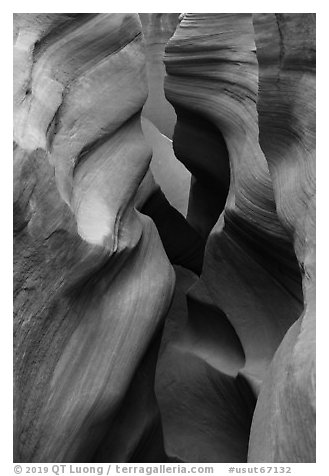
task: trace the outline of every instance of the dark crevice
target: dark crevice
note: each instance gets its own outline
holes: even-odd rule
[[[205,245],[205,241],[191,226],[186,220],[174,207],[172,207],[160,189],[152,194],[142,207],[141,212],[151,217],[157,228],[165,250],[169,259],[172,264],[179,265],[191,270],[195,273],[199,275],[201,274]]]
[[[191,173],[193,177],[191,188],[187,219],[192,226],[205,238],[206,238],[217,221],[225,206],[230,184],[230,167],[228,150],[223,136],[217,127],[210,121],[200,114],[175,105],[175,109],[177,116],[177,122],[175,127],[173,144],[176,157],[182,162]]]
[[[52,152],[52,148],[53,146],[54,140],[59,129],[61,110],[62,112],[63,101],[64,91],[62,95],[62,100],[60,105],[57,109],[53,117],[48,125],[46,132],[47,148],[49,152]]]

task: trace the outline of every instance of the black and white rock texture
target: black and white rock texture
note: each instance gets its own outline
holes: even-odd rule
[[[315,462],[315,18],[313,14],[81,14],[15,14],[14,21],[14,453],[15,462]]]
[[[168,350],[172,371],[166,373],[167,385],[159,381],[159,402],[164,409],[163,420],[168,449],[184,460],[211,461],[246,461],[255,462],[302,462],[315,460],[314,320],[315,316],[315,100],[315,22],[312,14],[257,15],[245,14],[185,14],[177,30],[166,46],[165,60],[167,75],[165,82],[166,96],[176,109],[177,122],[174,134],[174,150],[177,156],[192,172],[192,183],[187,219],[199,232],[208,237],[201,277],[187,292],[188,316],[186,327]],[[254,406],[258,396],[258,403],[253,417]]]
[[[144,49],[139,18],[134,14],[69,15],[65,14],[27,14],[16,17],[14,46],[15,74],[14,187],[15,237],[15,461],[46,462],[89,462],[94,460],[129,461],[160,459],[164,457],[158,408],[154,396],[153,384],[157,353],[164,318],[169,307],[174,285],[174,274],[152,220],[135,209],[135,201],[141,207],[149,194],[148,188],[138,189],[149,167],[152,151],[143,137],[140,114],[147,96]]]

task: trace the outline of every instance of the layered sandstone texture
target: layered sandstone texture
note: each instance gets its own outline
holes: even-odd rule
[[[249,461],[302,462],[315,462],[315,333],[316,275],[315,171],[315,14],[259,14],[254,16],[254,23],[259,69],[259,96],[258,105],[260,129],[260,143],[267,159],[272,179],[278,214],[283,225],[292,238],[303,281],[303,313],[286,334],[271,364],[258,400],[252,426],[249,448]]]
[[[14,150],[15,318],[14,322],[15,344],[15,462],[164,461],[161,426],[153,386],[156,361],[163,320],[170,304],[174,283],[174,274],[152,220],[138,211],[150,194],[149,182],[139,187],[148,172],[152,153],[142,134],[140,113],[148,94],[141,24],[137,14],[17,14],[14,19],[14,62],[15,70],[14,99]]]
[[[207,240],[201,277],[187,291],[187,321],[167,346],[159,364],[157,391],[162,413],[167,451],[186,461],[310,462],[315,460],[315,349],[314,339],[315,299],[315,97],[315,23],[312,14],[261,15],[241,14],[184,14],[179,26],[166,46],[165,57],[166,72],[165,85],[166,98],[175,106],[177,120],[173,140],[175,155],[191,170],[192,178],[187,219]]]
[[[315,462],[315,17],[311,14],[146,14],[17,14],[14,19],[14,266],[15,461],[20,462]]]

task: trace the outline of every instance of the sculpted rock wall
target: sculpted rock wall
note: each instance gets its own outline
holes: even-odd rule
[[[163,59],[165,44],[174,32],[178,21],[178,14],[168,13],[141,13],[140,17],[142,22],[146,56],[146,65],[149,88],[149,94],[142,111],[142,127],[146,140],[153,150],[153,155],[148,176],[146,181],[149,185],[150,196],[140,210],[151,217],[156,225],[170,261],[174,264],[183,266],[199,274],[201,270],[205,241],[201,235],[185,219],[188,206],[191,177],[190,173],[181,162],[177,161],[173,150],[171,138],[176,119],[174,110],[170,103],[165,99],[163,85],[165,71]]]
[[[145,46],[146,68],[149,91],[147,99],[142,111],[142,126],[145,138],[154,151],[150,167],[156,181],[160,186],[171,205],[175,208],[185,217],[188,205],[191,175],[181,162],[177,161],[172,148],[172,136],[176,121],[176,115],[173,107],[165,98],[163,85],[165,73],[163,58],[166,43],[175,31],[178,21],[178,14],[172,13],[140,13],[139,16],[141,20]]]
[[[140,13],[139,15],[142,25],[145,42],[146,60],[146,67],[149,90],[149,94],[143,109],[143,115],[151,121],[159,130],[159,131],[170,139],[172,139],[173,132],[176,120],[175,112],[172,106],[165,98],[163,86],[165,71],[163,60],[163,56],[166,43],[174,33],[178,23],[179,13]]]
[[[14,387],[15,462],[308,462],[315,461],[315,20],[312,14],[182,14],[150,14],[17,14],[14,18]],[[164,76],[163,54],[165,48],[165,97],[162,84]]]
[[[271,174],[279,217],[292,238],[303,278],[304,312],[287,333],[274,358],[259,397],[252,426],[249,450],[249,461],[302,462],[315,462],[315,281],[316,277],[315,266],[315,64],[315,14],[264,14],[254,16],[254,23],[260,81],[258,106],[260,129],[260,143],[268,161]]]
[[[156,357],[163,320],[170,304],[174,281],[174,275],[153,222],[136,210],[134,205],[142,206],[150,193],[147,187],[138,188],[148,168],[152,152],[144,140],[141,128],[140,113],[147,96],[147,87],[140,21],[136,14],[17,14],[15,18],[14,47],[15,82],[14,91],[14,128],[15,296],[15,461],[50,462],[164,460],[162,436],[153,387]]]
[[[299,95],[308,80],[300,71],[299,65],[304,63],[307,70],[312,62],[312,41],[303,29],[296,34],[301,25],[313,28],[304,15],[297,16],[296,23],[282,21],[282,36],[277,37],[278,29],[269,29],[266,20],[260,16],[255,17],[255,30],[252,14],[185,14],[175,34],[167,44],[165,59],[167,75],[165,82],[166,97],[174,105],[178,119],[174,134],[174,149],[177,156],[191,171],[193,178],[187,219],[204,235],[208,237],[201,277],[188,291],[188,321],[186,327],[167,350],[168,360],[176,364],[167,377],[166,393],[159,380],[158,391],[168,451],[187,461],[246,461],[250,427],[256,399],[261,388],[264,394],[256,410],[250,449],[250,461],[294,461],[295,429],[302,428],[302,408],[292,411],[284,443],[278,441],[286,409],[293,408],[298,387],[303,386],[301,399],[306,399],[308,420],[313,427],[312,379],[312,338],[309,321],[304,317],[305,331],[295,331],[296,347],[291,358],[286,351],[272,369],[272,378],[267,369],[289,328],[295,323],[286,338],[300,325],[299,319],[308,300],[314,270],[312,200],[314,195],[314,182],[312,175],[313,123],[314,101],[310,90],[303,100]],[[310,443],[310,450],[300,452],[299,460],[312,460],[314,443],[311,435],[300,446]],[[282,362],[293,372],[295,382],[282,382]],[[299,365],[302,348],[310,370],[304,374]],[[282,403],[282,407],[269,397],[273,385]],[[310,271],[305,271],[302,290],[301,273],[306,258]],[[275,61],[283,58],[284,68],[281,76]],[[275,44],[280,40],[284,44],[284,53],[279,54]],[[309,241],[311,250],[305,254],[305,243]],[[274,432],[268,448],[269,431]],[[171,407],[176,409],[175,416],[170,411]],[[296,89],[291,86],[298,78]],[[309,239],[306,229],[312,231]],[[291,98],[289,92],[297,90]],[[311,105],[303,109],[308,100]]]

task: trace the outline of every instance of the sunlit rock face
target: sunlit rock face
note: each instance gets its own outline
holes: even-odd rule
[[[174,282],[174,274],[152,220],[136,211],[135,202],[140,208],[150,194],[149,187],[138,188],[148,170],[152,152],[142,135],[140,114],[148,93],[140,20],[136,14],[17,14],[14,19],[14,63],[15,67],[14,104],[14,138],[15,328],[15,461],[37,462],[150,461],[164,459],[159,412],[154,398],[153,381],[162,324],[170,303]]]
[[[166,66],[165,93],[177,112],[177,122],[174,134],[174,150],[178,159],[188,167],[193,175],[187,219],[199,232],[208,237],[201,278],[187,291],[188,320],[185,328],[166,349],[169,371],[157,380],[157,389],[163,420],[167,451],[186,461],[247,461],[249,447],[249,461],[314,461],[314,272],[315,247],[314,198],[314,22],[309,15],[294,15],[208,14],[184,14],[179,26],[166,47],[165,62]],[[252,423],[254,407],[260,391],[260,397]],[[249,445],[250,422],[253,432]]]
[[[14,457],[16,462],[314,462],[315,452],[315,20],[312,14],[149,14],[15,14],[14,19],[14,392]]]

